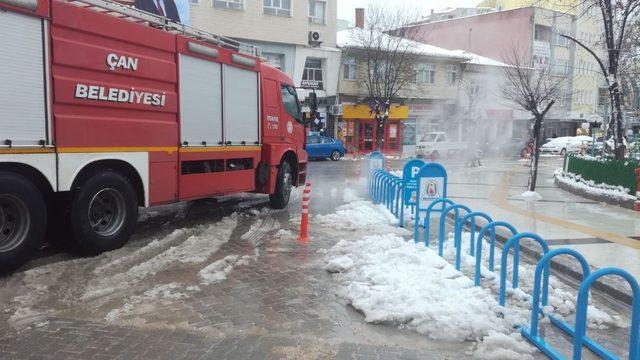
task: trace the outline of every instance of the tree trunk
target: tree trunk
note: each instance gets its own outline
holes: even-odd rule
[[[612,104],[612,113],[610,127],[611,125],[613,129],[614,143],[614,152],[616,160],[624,160],[625,156],[625,150],[624,146],[623,135],[624,131],[622,121],[622,102],[621,95],[617,80],[612,86],[611,92]]]
[[[534,192],[536,187],[537,176],[538,170],[538,165],[540,153],[540,149],[542,144],[542,131],[543,115],[536,115],[535,120],[533,132],[534,138],[534,153],[532,158],[528,190]]]
[[[377,150],[381,152],[384,146],[384,132],[386,120],[386,118],[383,114],[379,114],[379,113],[375,115],[376,121],[376,142]]]

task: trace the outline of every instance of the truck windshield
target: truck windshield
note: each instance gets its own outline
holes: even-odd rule
[[[291,86],[282,84],[282,98],[285,110],[290,115],[299,122],[303,121],[302,120],[301,112],[300,107],[295,89]]]
[[[436,139],[438,135],[437,133],[428,133],[422,137],[421,142],[434,142]]]

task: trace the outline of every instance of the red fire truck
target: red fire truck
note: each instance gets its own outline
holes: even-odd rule
[[[291,188],[304,183],[306,174],[305,130],[292,80],[284,73],[261,62],[258,48],[170,21],[164,18],[113,2],[101,0],[0,0],[0,232],[0,268],[10,268],[19,265],[43,242],[46,232],[58,232],[75,249],[85,254],[95,254],[120,247],[128,240],[135,228],[139,206],[150,206],[240,192],[268,193],[272,207],[282,208],[287,205]]]

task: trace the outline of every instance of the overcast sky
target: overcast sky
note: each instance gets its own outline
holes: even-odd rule
[[[384,5],[402,4],[403,6],[414,7],[420,12],[420,15],[427,15],[431,9],[438,10],[448,7],[473,7],[480,3],[483,0],[399,0],[337,0],[338,12],[338,19],[342,19],[354,22],[355,12],[355,8],[360,7],[367,8],[369,4]]]

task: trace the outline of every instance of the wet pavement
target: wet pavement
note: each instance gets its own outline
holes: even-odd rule
[[[360,314],[335,295],[335,285],[323,266],[321,249],[329,248],[348,233],[312,226],[309,243],[300,243],[296,237],[299,221],[301,190],[294,194],[290,207],[283,211],[268,210],[266,196],[244,195],[150,209],[142,214],[138,232],[125,248],[93,258],[78,258],[46,249],[37,258],[15,273],[0,279],[0,304],[0,359],[371,359],[459,358],[471,344],[437,342],[396,326],[367,324]],[[353,172],[353,161],[312,163],[309,170],[313,184],[312,214],[330,213],[342,203],[344,189],[364,189],[361,183],[345,181],[345,173]],[[206,282],[201,275],[203,270],[222,261],[226,265]],[[194,248],[189,239],[203,240],[208,248]],[[177,253],[192,260],[185,262],[169,256]],[[218,247],[209,255],[198,258],[198,254]]]
[[[362,315],[336,296],[336,284],[324,269],[323,252],[341,239],[354,236],[348,231],[312,223],[309,243],[297,241],[301,194],[298,188],[289,207],[282,211],[268,210],[266,196],[240,195],[150,209],[142,213],[138,232],[125,248],[93,258],[78,258],[52,250],[44,250],[37,258],[15,273],[0,279],[0,304],[0,359],[416,359],[457,359],[469,357],[470,342],[454,343],[433,340],[395,325],[366,323]],[[519,230],[537,232],[563,246],[575,246],[579,251],[590,252],[586,246],[616,244],[604,239],[593,241],[591,235],[506,211],[491,193],[507,188],[505,203],[531,210],[530,206],[514,197],[523,190],[525,167],[513,160],[490,161],[484,168],[467,169],[457,162],[446,164],[451,175],[449,192],[459,201],[513,223]],[[358,162],[346,159],[337,163],[326,161],[310,163],[309,180],[313,183],[311,209],[313,215],[331,213],[348,199],[345,193],[352,190],[364,197],[364,184],[354,178]],[[551,159],[542,165],[540,192],[544,200],[534,205],[537,211],[547,213],[558,209],[557,214],[615,214],[623,218],[601,225],[629,237],[640,227],[640,221],[620,208],[600,210],[602,206],[556,189],[549,177],[559,161]],[[626,329],[610,331],[613,346],[625,349]],[[569,349],[567,340],[550,330],[560,347]],[[591,219],[568,219],[594,227]],[[509,176],[509,186],[503,186],[504,176]],[[618,259],[613,249],[611,260]],[[615,221],[626,222],[625,228]]]

